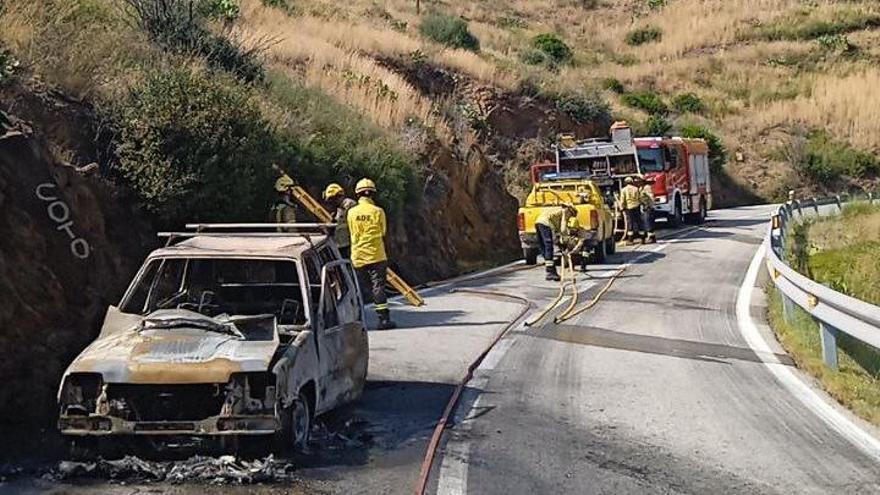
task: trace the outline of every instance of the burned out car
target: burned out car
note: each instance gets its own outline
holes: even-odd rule
[[[149,436],[154,439],[181,436],[234,438],[263,435],[283,448],[301,450],[308,440],[313,417],[359,397],[365,384],[368,361],[368,343],[359,288],[350,261],[341,259],[331,236],[296,231],[283,233],[210,231],[180,234],[165,247],[151,252],[118,306],[109,308],[99,336],[68,366],[59,389],[59,431],[69,439],[117,436]]]

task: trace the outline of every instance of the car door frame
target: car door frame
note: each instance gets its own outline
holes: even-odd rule
[[[369,351],[365,325],[363,301],[349,260],[339,259],[323,264],[321,270],[321,290],[316,313],[316,343],[319,349],[319,364],[324,381],[321,388],[318,412],[326,411],[340,404],[357,398],[363,390]],[[342,300],[349,297],[356,308],[354,312],[346,322],[341,317],[335,296],[330,300],[330,269],[338,268],[343,278],[342,282],[348,289]],[[332,326],[328,326],[325,320],[325,313],[328,304],[332,304],[337,320]]]

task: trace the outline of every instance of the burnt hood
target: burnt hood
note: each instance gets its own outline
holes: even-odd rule
[[[84,350],[68,368],[67,373],[100,373],[105,383],[182,384],[205,383],[226,383],[232,373],[267,371],[279,343],[276,331],[269,340],[247,340],[234,332],[220,327],[230,324],[226,318],[212,318],[185,310],[161,310],[150,314],[126,330],[104,334]]]

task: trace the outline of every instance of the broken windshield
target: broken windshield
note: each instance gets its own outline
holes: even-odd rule
[[[205,316],[214,317],[222,315],[241,316],[274,315],[280,324],[294,325],[306,323],[300,280],[296,263],[291,261],[251,259],[209,258],[164,258],[150,260],[132,286],[121,306],[121,312],[146,316],[160,310],[185,310]]]

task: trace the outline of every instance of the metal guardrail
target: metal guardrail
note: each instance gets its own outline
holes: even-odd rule
[[[812,280],[793,269],[784,261],[788,229],[794,222],[801,222],[810,217],[823,216],[842,211],[845,203],[864,201],[873,204],[880,203],[872,194],[865,198],[855,198],[839,196],[832,198],[791,201],[780,206],[773,218],[765,240],[768,271],[782,298],[785,320],[791,323],[796,305],[808,313],[819,323],[824,364],[833,369],[838,369],[837,340],[841,332],[880,350],[880,307],[843,294]]]

